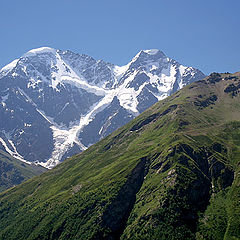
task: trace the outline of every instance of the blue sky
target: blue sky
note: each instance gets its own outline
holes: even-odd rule
[[[95,58],[121,65],[128,63],[136,53],[142,49],[156,48],[161,50],[167,55],[185,65],[198,68],[207,74],[211,72],[233,72],[240,71],[240,0],[204,0],[200,1],[190,0],[101,0],[20,0],[0,0],[1,13],[0,18],[0,68],[31,49],[44,46],[49,46],[54,48],[88,54]]]

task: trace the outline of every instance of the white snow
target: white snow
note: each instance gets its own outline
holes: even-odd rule
[[[186,67],[182,65],[180,65],[179,69],[181,76],[183,75],[187,67]]]
[[[40,82],[43,82],[40,80],[36,80],[32,77],[31,76],[27,85],[27,88],[31,88],[35,89]]]
[[[21,130],[19,133],[19,135],[22,135],[24,132],[24,130]]]
[[[19,87],[18,89],[21,95],[25,96],[27,102],[30,102],[36,109],[36,110],[45,120],[51,124],[54,124],[53,118],[49,117],[47,117],[45,113],[43,112],[45,111],[40,110],[37,108],[37,104],[21,89]]]
[[[53,118],[49,117],[46,116],[44,112],[45,111],[40,110],[37,108],[36,107],[37,112],[48,122],[51,124],[54,124]]]
[[[182,78],[187,68],[187,67],[181,65],[179,68],[179,70],[181,77],[179,84],[180,89],[184,86],[182,80]]]
[[[164,92],[168,91],[172,88],[174,83],[176,79],[176,74],[177,72],[175,66],[168,64],[167,68],[164,68],[161,73],[159,79],[160,77],[162,85],[158,87],[158,90],[162,92]]]
[[[126,64],[128,65],[120,66],[115,66],[113,69],[113,73],[115,77],[117,83],[119,79],[125,74],[128,69],[130,64]]]
[[[129,76],[124,82],[116,91],[116,95],[120,102],[120,105],[131,112],[135,115],[139,114],[138,110],[137,109],[138,102],[137,99],[138,93],[132,88],[128,87],[128,84],[132,81],[133,81],[138,72],[139,71],[134,71],[134,73]]]
[[[59,115],[65,110],[67,106],[69,106],[70,103],[68,101],[57,115]]]
[[[51,158],[46,161],[48,162],[42,163],[38,163],[41,165],[47,168],[51,168],[57,165],[60,161],[62,157],[67,151],[68,149],[74,145],[74,143],[75,143],[80,146],[81,149],[84,150],[86,149],[78,140],[75,136],[76,136],[76,126],[69,130],[69,129],[62,127],[62,128],[59,126],[51,126],[52,132],[53,130],[54,148]]]
[[[54,89],[57,89],[57,85],[62,83],[62,77],[64,76],[72,78],[79,78],[79,76],[72,70],[70,66],[69,66],[61,59],[60,55],[56,52],[55,53],[55,62],[51,61],[51,66],[52,68],[55,67],[58,69],[57,72],[53,71],[51,75],[52,79],[51,84],[50,86]],[[69,72],[66,70],[69,69]]]
[[[104,131],[105,133],[105,131],[111,123],[110,120],[117,115],[118,111],[116,111],[113,115],[109,116],[109,117],[105,123],[101,128],[98,134],[101,135]]]
[[[0,73],[4,74],[5,75],[9,73],[15,66],[16,68],[17,62],[18,64],[19,59],[15,59],[15,60],[5,66],[1,69],[0,68]]]
[[[86,90],[88,92],[96,94],[94,95],[102,96],[106,95],[107,91],[108,92],[112,90],[106,90],[97,86],[91,85],[85,81],[81,79],[78,77],[65,76],[61,76],[61,82],[65,82],[75,86],[82,89]]]
[[[24,91],[25,90],[23,90],[18,87],[18,90],[22,96],[25,96],[27,102],[29,102],[34,106],[36,107],[37,106],[33,101]]]
[[[18,75],[18,74],[14,72],[15,73],[12,73],[13,78],[14,77],[17,77]]]
[[[23,57],[37,56],[35,55],[39,54],[46,53],[51,53],[56,54],[56,50],[52,48],[48,47],[43,47],[39,48],[33,49],[24,54]]]
[[[112,102],[114,95],[115,94],[108,94],[96,104],[92,107],[86,115],[82,116],[78,123],[77,123],[70,128],[69,129],[63,126],[60,126],[53,122],[53,124],[51,128],[53,132],[54,144],[54,149],[51,157],[48,161],[44,163],[39,163],[43,166],[47,168],[51,168],[58,164],[62,157],[69,149],[71,147],[75,144],[77,144],[84,151],[87,147],[82,144],[78,138],[79,133],[83,128],[85,126],[91,122],[97,113],[101,111],[105,108]],[[46,116],[44,116],[44,118],[49,118]]]
[[[2,100],[1,103],[4,108],[6,106],[6,102],[9,96],[9,94],[4,95],[6,96],[2,96]]]
[[[154,55],[158,53],[160,51],[157,49],[151,49],[147,50],[144,50],[142,51],[150,55]]]
[[[13,140],[12,142],[9,138],[8,141],[8,142],[11,146],[13,150],[10,149],[5,141],[0,137],[0,141],[4,148],[5,148],[6,152],[7,152],[13,157],[23,162],[30,164],[32,164],[31,162],[24,160],[23,156],[22,156],[18,153],[16,148],[13,142]]]
[[[187,74],[192,73],[193,69],[182,66],[178,67],[172,63],[170,58],[165,57],[155,61],[144,59],[144,67],[134,70],[129,68],[131,64],[137,60],[142,52],[152,55],[159,53],[158,49],[142,50],[126,65],[122,66],[107,66],[111,71],[113,77],[110,81],[114,81],[110,90],[107,86],[108,81],[102,81],[98,83],[94,83],[97,78],[97,74],[95,77],[95,66],[86,68],[94,72],[93,76],[89,82],[80,74],[80,70],[69,61],[67,60],[64,61],[60,55],[60,51],[47,47],[40,48],[31,50],[22,56],[25,57],[35,56],[44,53],[53,53],[50,55],[43,56],[47,63],[52,68],[50,79],[48,79],[35,69],[30,70],[23,64],[22,69],[29,77],[28,88],[35,89],[42,82],[46,83],[56,91],[60,91],[59,85],[69,84],[77,88],[86,90],[88,92],[102,97],[99,101],[89,108],[86,114],[77,121],[71,123],[69,127],[57,124],[52,117],[47,116],[27,94],[23,90],[19,88],[20,94],[25,97],[27,101],[33,105],[41,116],[49,123],[53,133],[54,149],[50,158],[44,163],[38,163],[49,169],[58,164],[63,156],[74,144],[78,145],[80,149],[84,150],[88,146],[84,146],[78,138],[79,134],[85,126],[89,124],[99,112],[106,108],[112,101],[114,97],[117,97],[121,106],[135,116],[139,115],[138,108],[138,96],[146,85],[150,84],[158,89],[158,93],[150,91],[159,101],[169,95],[173,87],[174,82],[177,81],[181,89],[182,85],[182,77]],[[131,83],[135,79],[136,75],[144,72],[150,79],[141,84],[137,90],[131,87],[129,87]],[[113,113],[102,127],[98,133],[100,135],[105,131],[110,121],[115,116]],[[18,59],[5,67],[0,71],[7,71],[15,66]],[[70,103],[66,102],[59,113],[60,115]],[[8,94],[1,100],[3,105],[7,99]],[[79,60],[79,64],[84,66],[84,62]],[[39,88],[39,94],[44,90]],[[157,72],[161,66],[161,73]],[[11,76],[16,76],[14,72]],[[178,79],[176,75],[180,76]],[[44,95],[42,95],[44,100]]]
[[[158,69],[158,66],[156,65],[152,64],[150,70],[151,71]],[[158,63],[158,65],[159,65],[159,64]]]
[[[61,83],[62,84],[67,83],[95,94],[104,97],[99,102],[92,106],[88,111],[86,115],[82,116],[79,122],[75,122],[68,128],[65,126],[60,126],[53,121],[55,120],[47,116],[46,116],[44,112],[37,109],[38,112],[51,124],[51,128],[53,132],[54,144],[54,149],[51,157],[44,163],[39,163],[45,167],[50,168],[59,163],[64,154],[76,143],[83,151],[88,147],[84,146],[78,138],[79,134],[85,126],[89,124],[99,112],[106,108],[112,101],[115,96],[119,99],[120,105],[136,117],[139,113],[137,109],[138,103],[137,98],[145,86],[149,83],[157,87],[159,93],[154,93],[149,90],[158,100],[160,100],[168,96],[176,79],[176,74],[177,72],[176,67],[171,64],[167,58],[163,60],[165,65],[160,75],[153,74],[152,71],[159,68],[159,62],[151,62],[145,63],[146,69],[145,73],[150,79],[141,85],[137,91],[129,87],[129,85],[134,79],[139,72],[138,70],[131,72],[121,85],[116,85],[114,89],[107,89],[100,85],[90,85],[84,77],[77,73],[61,59],[57,53],[57,61],[56,65],[59,71],[53,73],[51,77],[55,79],[51,87],[56,88],[57,84]],[[118,83],[120,79],[124,76],[129,69],[130,64],[137,59],[140,53],[138,53],[129,64],[121,67],[117,66],[112,69],[115,79],[115,83]],[[100,130],[98,134],[102,134],[111,118],[115,116],[115,115],[108,117],[108,120]],[[159,50],[145,50],[147,53],[152,55],[157,53]],[[180,69],[180,74],[181,76],[185,70],[185,66]],[[62,111],[67,107],[69,103],[67,103],[63,106]],[[70,70],[68,73],[65,68],[67,66]]]

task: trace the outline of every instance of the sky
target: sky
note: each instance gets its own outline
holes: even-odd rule
[[[0,68],[32,49],[45,46],[63,50],[70,50],[74,52],[88,54],[96,59],[100,59],[121,66],[127,64],[141,49],[158,49],[164,52],[167,56],[176,60],[183,65],[196,67],[206,74],[213,72],[233,72],[240,71],[240,0],[234,0],[122,0],[40,0],[0,0]]]

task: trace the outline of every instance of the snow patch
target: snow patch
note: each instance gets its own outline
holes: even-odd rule
[[[37,108],[36,107],[37,112],[48,122],[51,124],[54,124],[53,118],[49,117],[46,116],[44,112],[45,111],[40,110]]]
[[[23,156],[18,153],[16,148],[13,142],[13,140],[12,142],[9,138],[8,141],[11,146],[13,150],[10,149],[5,141],[0,137],[0,141],[4,148],[5,148],[6,152],[10,154],[13,157],[21,161],[31,165],[32,163],[28,161],[24,160]]]
[[[157,49],[151,49],[147,50],[144,50],[142,51],[150,55],[155,55],[160,51]]]
[[[134,89],[135,88],[129,88],[128,85],[131,81],[133,81],[138,72],[139,71],[134,71],[134,73],[129,76],[119,88],[116,95],[119,100],[121,106],[126,109],[133,113],[135,115],[139,114],[138,110],[137,109],[138,102],[137,99],[137,95],[138,95]]]
[[[8,94],[4,96],[2,96],[2,100],[1,103],[4,108],[6,106],[6,102],[9,96],[9,94]]]
[[[94,93],[96,95],[101,96],[105,96],[110,90],[109,91],[104,89],[97,86],[91,85],[89,84],[85,81],[77,77],[67,76],[61,76],[61,82],[65,82],[72,85],[77,86],[75,87],[80,88],[86,90],[87,92]]]
[[[5,75],[9,73],[13,68],[15,68],[19,60],[20,59],[15,59],[15,60],[3,67],[0,71],[0,73],[3,73]]]
[[[129,67],[129,64],[126,65],[122,66],[115,66],[113,69],[113,73],[115,77],[117,83],[119,79],[125,74]]]
[[[60,161],[64,154],[75,144],[77,144],[82,150],[86,150],[88,148],[82,144],[78,138],[79,134],[80,131],[93,120],[96,114],[104,109],[112,102],[114,95],[115,94],[108,94],[96,104],[92,107],[86,115],[82,116],[79,122],[75,125],[70,128],[67,128],[63,126],[60,126],[53,122],[51,128],[53,132],[54,144],[54,150],[50,159],[49,159],[44,163],[39,163],[43,166],[47,168],[51,168],[57,165]],[[50,118],[46,116],[45,116],[45,118]]]
[[[101,128],[98,134],[100,135],[105,132],[108,127],[110,126],[111,122],[110,122],[112,118],[116,116],[118,112],[117,110],[115,113],[108,118],[106,122]]]
[[[18,91],[19,91],[21,95],[25,97],[27,102],[30,102],[35,108],[37,106],[33,101],[24,91],[25,90],[23,90],[18,87]]]
[[[181,77],[179,83],[180,90],[184,85],[182,79],[182,78],[184,75],[186,71],[187,67],[181,65],[179,68],[179,70]]]
[[[13,78],[14,77],[17,77],[18,75],[18,74],[14,72],[15,73],[12,73]]]
[[[48,47],[43,47],[39,48],[33,49],[24,54],[23,57],[25,57],[36,56],[37,54],[50,53],[56,54],[56,50],[52,48]]]

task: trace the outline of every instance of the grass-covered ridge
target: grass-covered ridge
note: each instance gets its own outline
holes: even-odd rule
[[[0,195],[0,238],[5,239],[184,239],[239,239],[240,233],[239,183],[240,155],[240,94],[236,88],[240,85],[239,74],[213,74],[206,79],[192,84],[184,88],[170,97],[156,104],[132,121],[109,136],[82,153],[67,160],[53,169],[18,186],[5,192]],[[214,225],[214,234],[212,230]]]
[[[19,160],[14,158],[5,152],[0,150],[0,192],[1,192],[9,188],[19,184],[29,179],[46,171],[46,169],[40,166],[39,166],[32,164],[30,165]]]

